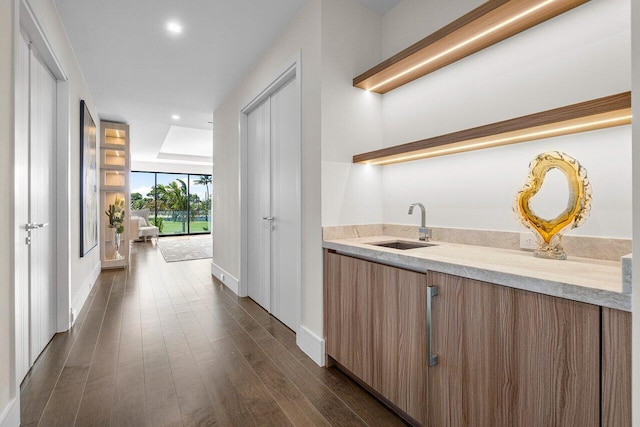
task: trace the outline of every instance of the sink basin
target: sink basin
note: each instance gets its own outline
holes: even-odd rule
[[[401,250],[405,250],[421,248],[434,246],[438,246],[436,244],[424,242],[417,242],[397,240],[396,241],[392,241],[376,243],[370,243],[370,245],[389,248]]]

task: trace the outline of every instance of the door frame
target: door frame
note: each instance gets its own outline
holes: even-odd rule
[[[70,89],[69,78],[27,0],[19,0],[19,24],[15,30],[15,44],[19,42],[19,31],[24,32],[37,51],[42,60],[52,73],[56,81],[56,127],[55,146],[53,150],[56,176],[56,222],[55,227],[56,251],[54,264],[56,281],[56,332],[67,331],[71,325],[70,312],[70,261],[71,243],[69,238],[71,229],[70,218],[70,166],[71,146],[70,121]],[[23,307],[14,272],[12,279],[14,284],[14,307],[15,364],[21,363],[25,356],[19,343],[24,339],[24,326],[21,322]],[[14,214],[12,220],[12,229],[16,230],[23,225],[18,223],[19,218]],[[15,371],[17,384],[20,384],[19,372],[16,365]],[[25,244],[17,241],[18,237],[17,232],[14,236],[14,245]],[[14,269],[19,268],[14,250]],[[17,198],[14,191],[12,202]],[[18,169],[14,167],[14,173]]]
[[[248,294],[248,285],[246,279],[248,275],[248,225],[247,210],[248,202],[247,198],[248,178],[248,113],[281,88],[293,78],[295,78],[295,86],[300,109],[299,108],[300,155],[296,186],[297,191],[301,196],[299,214],[299,223],[300,227],[299,238],[296,244],[300,259],[297,271],[298,310],[296,326],[299,330],[302,318],[302,190],[302,111],[301,70],[301,53],[299,50],[286,64],[276,78],[270,80],[269,84],[256,94],[239,112],[239,196],[239,224],[240,246],[239,250],[240,270],[240,279],[238,285],[238,295],[245,298]]]

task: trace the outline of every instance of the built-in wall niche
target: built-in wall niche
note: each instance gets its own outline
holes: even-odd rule
[[[109,166],[124,167],[125,165],[125,150],[109,149],[101,149],[102,159],[102,163],[103,167],[111,167]]]
[[[109,128],[104,130],[105,134],[105,145],[124,146],[126,145],[126,131],[118,129]]]
[[[130,232],[129,227],[130,208],[129,191],[130,158],[129,143],[129,128],[128,124],[101,121],[100,158],[100,179],[101,201],[100,211],[101,261],[103,269],[116,268],[123,268],[128,265]],[[115,209],[110,216],[111,208]]]
[[[124,192],[111,192],[107,191],[106,193],[105,191],[105,200],[106,206],[113,204],[115,204],[116,200],[121,201],[119,200],[124,200]]]
[[[108,221],[105,221],[104,232],[103,236],[104,240],[104,261],[115,262],[122,260],[116,254],[116,229],[109,227]],[[110,205],[124,208],[124,192],[103,192],[103,206],[105,206],[105,211],[108,210]],[[102,211],[102,215],[106,217],[106,213]],[[123,248],[121,238],[121,248]],[[122,249],[119,253],[122,255]]]
[[[126,183],[126,171],[110,170],[102,170],[103,178],[103,187],[120,187],[124,188]]]

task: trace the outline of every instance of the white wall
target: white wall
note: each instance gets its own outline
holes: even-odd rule
[[[385,59],[401,51],[482,4],[486,0],[457,0],[453,1],[433,0],[403,0],[385,14],[382,24],[381,59]],[[373,66],[377,64],[369,64]]]
[[[382,104],[384,145],[391,146],[631,90],[630,51],[630,0],[600,0],[593,1],[384,95]],[[586,166],[593,189],[592,217],[572,234],[631,238],[631,129],[627,126],[574,135],[384,167],[384,222],[414,224],[418,221],[405,213],[410,202],[421,201],[427,205],[428,225],[512,231],[524,230],[511,215],[512,199],[525,182],[529,163],[537,154],[550,150],[563,150]],[[423,37],[453,19],[445,14],[426,14],[423,2],[404,0],[383,18],[383,46],[396,47],[417,35],[418,22]],[[477,3],[469,1],[469,10]]]
[[[14,351],[13,317],[14,313],[13,270],[13,235],[12,230],[13,204],[8,202],[13,200],[13,160],[14,114],[14,68],[6,64],[14,64],[14,54],[16,11],[17,6],[16,1],[0,1],[0,64],[4,64],[0,68],[0,200],[4,201],[0,206],[0,216],[3,220],[0,229],[0,425],[5,421],[11,400],[17,395],[18,391],[14,380],[15,374],[15,367],[13,359]]]
[[[418,201],[423,202],[427,208],[427,222],[429,226],[520,232],[525,230],[512,212],[516,194],[523,186],[527,178],[530,161],[542,152],[558,150],[569,154],[578,159],[587,170],[593,193],[591,216],[581,227],[572,231],[572,235],[601,236],[624,238],[631,238],[631,130],[629,125],[575,136],[554,138],[504,147],[470,152],[384,167],[383,180],[385,210],[384,223],[407,224],[418,224],[419,217],[406,215],[410,203]],[[549,191],[543,205],[533,207],[538,212],[548,211],[547,217],[554,217],[565,209],[568,195],[565,182],[558,180],[560,191]]]
[[[311,332],[322,333],[322,317],[317,315],[317,306],[322,306],[322,262],[320,208],[320,42],[320,28],[321,0],[310,0],[270,47],[262,58],[214,113],[213,224],[214,246],[213,263],[235,277],[240,279],[239,248],[240,243],[239,226],[239,112],[288,67],[296,54],[301,53],[302,127],[302,226],[303,230],[302,257],[303,281],[302,285],[303,311],[302,322]]]
[[[382,147],[381,96],[352,87],[352,78],[380,60],[380,39],[381,15],[349,0],[323,0],[322,5],[322,226],[377,223],[382,222],[381,169],[352,163],[352,155],[358,152],[375,150]]]
[[[95,122],[99,127],[99,117],[94,103],[56,8],[52,0],[27,0],[33,11],[52,47],[69,78],[70,95],[70,164],[70,198],[71,202],[70,215],[71,232],[69,237],[71,246],[70,261],[71,265],[70,292],[70,300],[74,309],[79,312],[86,297],[89,288],[95,281],[100,271],[100,262],[99,245],[94,248],[84,258],[80,258],[80,210],[78,204],[80,196],[80,100],[85,100]]]

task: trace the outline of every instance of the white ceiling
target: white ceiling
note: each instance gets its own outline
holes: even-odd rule
[[[172,126],[166,136],[158,154],[158,158],[163,159],[212,163],[212,151],[211,149],[212,137],[211,131],[200,129]]]
[[[84,0],[54,0],[68,34],[101,119],[128,122],[131,126],[132,161],[172,161],[166,154],[199,155],[188,151],[193,144],[165,140],[172,126],[207,130],[209,143],[205,151],[212,154],[212,114],[307,0]],[[385,13],[400,0],[355,0],[380,13]],[[171,34],[164,28],[171,19],[183,25],[182,35]],[[182,137],[203,133],[175,132]],[[182,148],[182,152],[167,152],[168,146],[173,150]],[[174,114],[180,115],[180,120],[171,119]],[[183,157],[181,163],[191,161]],[[197,147],[203,149],[201,141]]]

